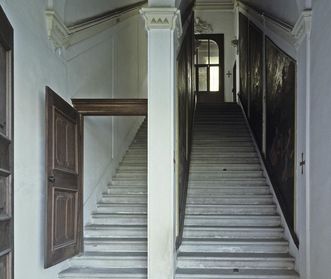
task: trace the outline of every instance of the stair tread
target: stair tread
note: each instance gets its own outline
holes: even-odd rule
[[[295,276],[299,275],[293,270],[265,269],[240,269],[236,271],[232,269],[212,269],[186,268],[184,269],[177,269],[177,274],[184,274],[193,275],[197,274],[210,275],[237,275],[244,276],[249,275],[247,276],[269,275],[273,276],[274,275],[278,276],[279,275],[288,275]],[[248,278],[246,277],[241,277],[242,278]],[[257,278],[255,277],[250,277],[253,278]],[[235,277],[235,278],[239,278],[239,277]]]
[[[103,268],[83,267],[71,267],[61,272],[59,275],[72,274],[77,274],[78,276],[83,275],[109,275],[124,274],[128,274],[132,275],[137,274],[142,274],[147,275],[147,269],[143,268]]]
[[[272,260],[272,259],[276,260],[279,259],[283,260],[284,259],[292,261],[294,261],[294,259],[290,254],[286,253],[244,253],[216,252],[184,252],[180,251],[178,254],[178,259],[183,258],[181,257],[200,258],[225,258],[234,259],[232,258],[241,259],[262,259],[266,260],[268,259]]]

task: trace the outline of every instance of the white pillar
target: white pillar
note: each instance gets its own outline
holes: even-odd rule
[[[175,183],[175,104],[176,82],[175,76],[176,70],[176,47],[177,37],[181,32],[180,12],[175,8],[144,8],[140,11],[145,20],[146,28],[148,32],[148,279],[174,279],[176,254],[175,244],[176,240],[176,233],[175,226],[176,222],[175,201],[176,194]]]

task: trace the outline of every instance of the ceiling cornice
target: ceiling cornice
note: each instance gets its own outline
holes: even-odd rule
[[[68,26],[65,24],[63,19],[59,16],[55,10],[49,9],[45,11],[46,20],[48,37],[52,42],[56,49],[61,48],[67,48],[91,37],[114,26],[119,23],[133,16],[138,15],[140,9],[147,1],[142,1],[137,4],[129,5],[120,9],[115,10],[106,14],[79,23],[74,25]]]

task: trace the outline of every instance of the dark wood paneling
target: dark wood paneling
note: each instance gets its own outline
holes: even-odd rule
[[[252,23],[250,21],[249,26],[249,70],[250,74],[249,75],[250,79],[249,84],[249,104],[250,110],[249,121],[251,126],[260,150],[262,150],[263,126],[263,32]]]
[[[73,107],[81,114],[87,116],[143,116],[147,115],[147,99],[72,99]]]
[[[239,53],[240,75],[240,96],[241,102],[245,111],[248,116],[249,103],[249,89],[248,64],[248,58],[249,50],[248,52],[249,44],[249,40],[248,33],[249,35],[248,24],[248,19],[244,15],[240,13],[239,16]]]
[[[177,152],[177,156],[179,192],[179,233],[176,244],[178,248],[182,240],[182,236],[184,224],[185,212],[187,194],[189,167],[191,149],[192,129],[195,105],[194,86],[193,53],[194,45],[193,18],[192,16],[188,30],[183,41],[181,49],[177,58],[177,76],[178,108],[178,120],[177,127],[178,131],[177,135],[178,141]]]
[[[82,212],[83,208],[82,203],[82,182],[81,178],[82,163],[81,130],[80,126],[81,122],[81,117],[77,111],[68,104],[47,86],[46,91],[46,148],[47,152],[46,157],[47,197],[47,220],[45,262],[45,267],[49,267],[56,264],[77,254],[81,251],[82,229]]]
[[[13,273],[14,229],[13,194],[14,192],[13,155],[14,146],[13,141],[14,137],[13,128],[13,99],[14,101],[13,92],[13,30],[2,8],[0,6],[0,94],[0,279],[11,279],[14,277]]]
[[[294,170],[295,148],[295,105],[296,71],[296,61],[290,57],[275,45],[270,39],[266,39],[266,80],[267,102],[267,133],[266,160],[268,171],[289,226],[293,235],[294,229],[294,207],[295,203],[294,196]]]

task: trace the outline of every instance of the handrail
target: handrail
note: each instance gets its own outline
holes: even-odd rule
[[[147,99],[81,99],[75,98],[71,100],[75,109],[84,116],[143,116],[147,115]]]

